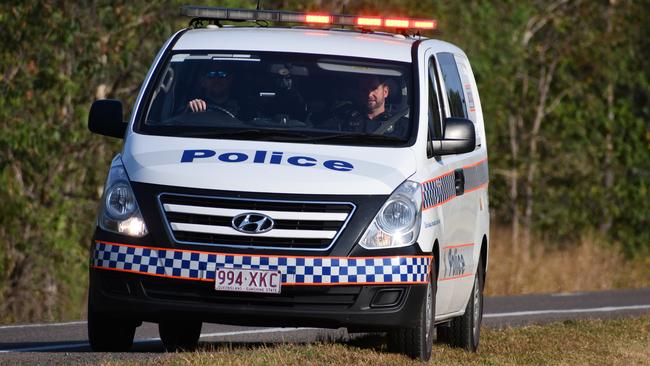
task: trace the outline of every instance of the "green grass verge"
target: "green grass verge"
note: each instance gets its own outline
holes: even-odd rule
[[[436,365],[589,365],[599,364],[616,365],[650,365],[650,316],[613,320],[594,320],[566,321],[549,325],[497,330],[484,328],[479,352],[471,353],[441,345],[434,345],[432,359],[429,364]],[[387,353],[380,336],[368,336],[348,343],[226,345],[204,344],[198,352],[167,354],[151,359],[144,364],[160,365],[349,365],[411,365],[421,364],[401,355]],[[121,365],[126,363],[109,361],[103,365]]]

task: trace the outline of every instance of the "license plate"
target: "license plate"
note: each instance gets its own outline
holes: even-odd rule
[[[264,293],[280,293],[281,287],[281,275],[280,271],[255,270],[251,269],[217,268],[215,275],[215,289],[219,291],[253,292]]]

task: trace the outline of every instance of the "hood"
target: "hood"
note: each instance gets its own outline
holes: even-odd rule
[[[415,172],[415,159],[411,148],[398,148],[325,145],[235,140],[223,140],[142,135],[133,133],[127,137],[122,159],[130,179],[135,182],[194,188],[251,192],[303,194],[349,194],[354,195],[389,194],[400,184]]]

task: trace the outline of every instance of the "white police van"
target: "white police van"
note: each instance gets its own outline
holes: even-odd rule
[[[91,106],[88,129],[102,135],[125,138],[123,151],[114,158],[108,174],[91,249],[88,328],[91,347],[96,350],[126,350],[131,347],[135,329],[143,321],[157,322],[165,349],[190,349],[198,343],[202,322],[266,326],[347,327],[351,332],[386,331],[389,347],[415,358],[429,359],[434,338],[474,351],[479,341],[489,237],[487,149],[482,112],[475,80],[467,56],[455,45],[406,33],[436,27],[436,21],[184,6],[183,13],[194,18],[189,27],[178,32],[164,44],[145,79],[128,123],[123,122],[121,101],[100,99]],[[252,26],[221,26],[224,21],[255,21]],[[292,22],[294,27],[268,27],[270,23]]]

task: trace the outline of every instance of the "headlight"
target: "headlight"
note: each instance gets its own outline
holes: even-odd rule
[[[147,234],[148,232],[130,185],[128,177],[122,163],[119,154],[113,161],[106,182],[102,201],[102,205],[98,217],[98,225],[104,230],[135,237],[141,237]]]
[[[422,194],[420,184],[410,181],[406,181],[397,188],[382,207],[362,237],[359,243],[362,247],[369,249],[392,248],[412,245],[416,240],[420,230],[422,199]]]
[[[105,201],[107,215],[116,219],[125,219],[130,217],[136,210],[136,202],[134,197],[128,184],[120,182],[114,185],[107,191]]]

